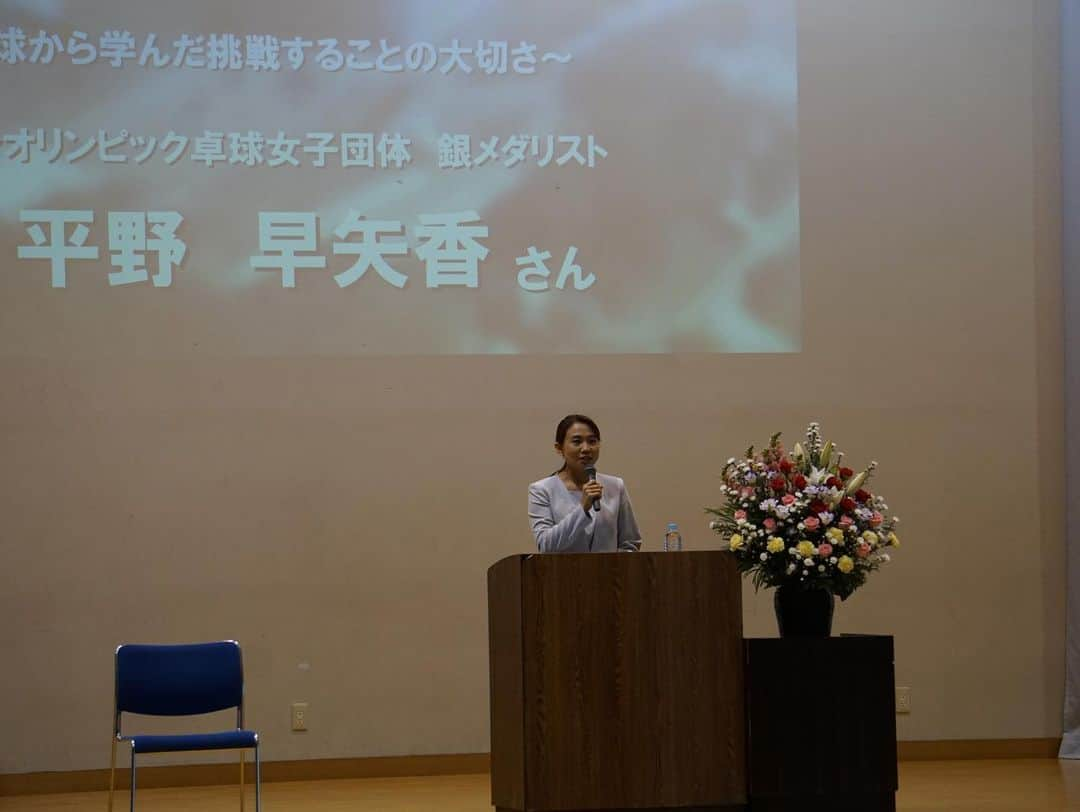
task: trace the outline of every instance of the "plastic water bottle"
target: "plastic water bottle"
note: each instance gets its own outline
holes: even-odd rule
[[[676,522],[672,522],[667,524],[667,529],[665,534],[663,548],[665,552],[672,551],[677,552],[682,550],[682,538]]]

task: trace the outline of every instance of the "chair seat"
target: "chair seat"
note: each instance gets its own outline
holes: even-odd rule
[[[246,730],[232,730],[220,732],[199,734],[169,735],[146,735],[124,736],[124,740],[130,740],[135,753],[152,753],[185,751],[254,748],[257,742],[257,732]]]

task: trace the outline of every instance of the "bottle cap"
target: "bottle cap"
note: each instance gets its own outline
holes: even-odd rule
[[[667,528],[668,532],[675,531],[679,530],[678,529],[677,523],[673,522],[669,522],[667,526]]]

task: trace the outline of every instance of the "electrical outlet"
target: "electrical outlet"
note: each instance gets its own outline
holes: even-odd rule
[[[308,703],[304,702],[293,702],[291,706],[291,731],[307,731],[307,717]]]
[[[895,706],[897,714],[911,714],[911,699],[909,687],[897,687],[895,691]]]

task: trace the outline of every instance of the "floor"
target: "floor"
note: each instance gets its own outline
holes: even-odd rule
[[[901,762],[897,810],[904,812],[1032,812],[1039,810],[1080,810],[1080,763],[1044,759],[1038,760],[926,762]],[[486,812],[490,809],[488,775],[449,776],[282,783],[266,784],[263,789],[263,808],[269,812],[408,812]],[[239,808],[237,791],[227,786],[145,790],[139,794],[139,812],[234,812]],[[0,798],[0,812],[104,812],[107,805],[105,792]],[[127,810],[127,794],[117,794],[116,812]],[[253,797],[249,795],[247,812],[254,810]]]

